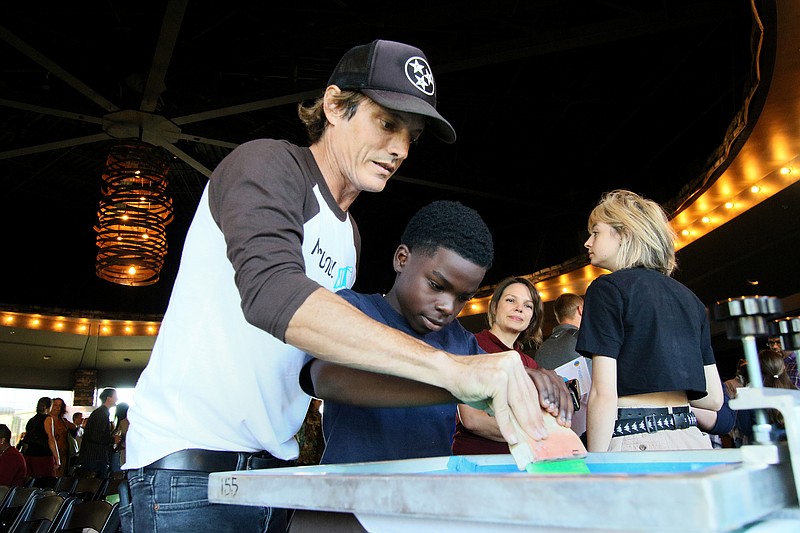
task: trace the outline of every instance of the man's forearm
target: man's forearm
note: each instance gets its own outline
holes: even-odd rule
[[[288,343],[320,359],[363,370],[393,375],[451,389],[452,370],[456,365],[446,353],[435,349],[423,342],[368,317],[342,298],[324,289],[319,289],[308,297],[289,322],[285,337]]]
[[[380,408],[391,407],[415,407],[457,402],[456,398],[443,388],[403,378],[360,370],[321,360],[316,360],[311,365],[310,373],[314,388],[315,396],[321,399],[355,406]]]
[[[514,418],[528,435],[537,440],[547,435],[538,402],[538,391],[523,367],[518,354],[512,351],[495,354],[484,354],[467,357],[453,355],[433,348],[421,341],[370,318],[340,297],[324,289],[318,289],[307,298],[290,320],[285,336],[286,342],[320,359],[353,368],[410,379],[443,388],[463,403],[480,402],[488,398],[502,433],[511,445],[526,439],[525,435],[519,435],[512,422]]]

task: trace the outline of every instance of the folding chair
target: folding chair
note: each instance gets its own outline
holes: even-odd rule
[[[56,493],[43,491],[35,494],[33,498],[24,506],[8,530],[8,533],[47,533],[51,527],[57,520],[66,507],[78,500],[72,497],[66,497]]]
[[[116,533],[120,526],[120,522],[118,510],[118,505],[99,500],[81,502],[71,505],[61,516],[55,528],[51,529],[49,533],[81,533],[84,528],[90,528],[100,533]]]
[[[36,487],[14,487],[7,497],[3,507],[0,511],[0,532],[6,532],[21,512],[33,499],[38,494],[40,495],[45,493],[52,494],[56,494],[50,489],[43,489]]]
[[[87,501],[95,499],[102,486],[106,480],[102,478],[87,478],[79,478],[71,493],[71,494],[80,498],[84,501]]]
[[[40,476],[38,477],[34,477],[27,486],[29,487],[42,488],[53,489],[56,487],[59,478],[52,476]]]
[[[112,504],[119,500],[119,486],[126,479],[122,478],[110,478],[105,480],[102,486],[95,496],[95,499],[100,500],[105,500]]]
[[[63,494],[71,494],[74,490],[75,486],[78,482],[78,478],[74,476],[63,476],[58,478],[54,488],[55,492]]]
[[[0,485],[0,509],[2,509],[6,498],[11,492],[12,488],[9,486],[4,485]]]

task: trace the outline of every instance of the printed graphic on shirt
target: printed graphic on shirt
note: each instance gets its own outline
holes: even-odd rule
[[[336,216],[328,207],[317,185],[313,190],[320,208],[319,213],[304,224],[304,232],[303,253],[306,263],[306,275],[328,289],[335,290],[346,288],[351,288],[355,280],[355,263],[356,259],[352,236],[352,224],[348,217],[343,221],[339,220]]]

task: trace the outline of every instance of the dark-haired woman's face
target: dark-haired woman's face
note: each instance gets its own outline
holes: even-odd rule
[[[52,404],[50,412],[55,415],[59,415],[61,414],[64,407],[63,401],[59,399],[55,399]]]
[[[534,305],[530,290],[527,286],[521,283],[512,283],[506,287],[496,305],[495,316],[494,322],[495,326],[506,332],[520,334],[526,330],[530,324],[533,317],[534,309]]]

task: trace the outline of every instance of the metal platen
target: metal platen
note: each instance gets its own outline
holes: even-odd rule
[[[800,349],[800,317],[788,317],[773,321],[771,324],[772,328],[771,335],[776,335],[781,338],[784,349],[793,350]]]
[[[764,388],[755,338],[759,336],[768,336],[775,327],[769,320],[781,314],[783,310],[781,301],[777,297],[761,296],[743,296],[736,298],[730,298],[716,302],[713,309],[715,320],[725,322],[727,337],[731,339],[741,339],[744,349],[750,382],[749,387],[756,389]],[[771,444],[771,426],[767,421],[764,410],[759,409],[755,411],[756,423],[753,427],[754,439],[760,444]]]
[[[715,320],[725,322],[727,337],[731,339],[741,339],[747,336],[767,336],[770,332],[769,319],[780,315],[783,311],[781,301],[776,297],[757,296],[743,296],[736,298],[730,298],[716,302],[713,309]]]

